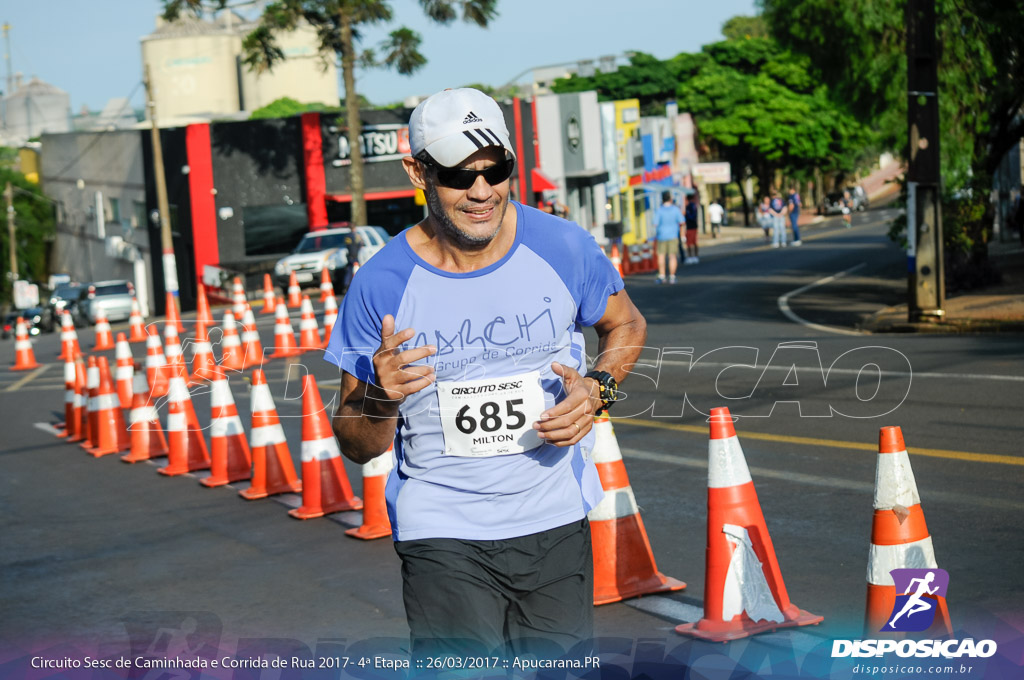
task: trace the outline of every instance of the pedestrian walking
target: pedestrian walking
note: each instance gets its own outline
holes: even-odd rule
[[[773,224],[771,210],[771,201],[770,196],[766,195],[762,197],[761,203],[757,207],[757,219],[759,224],[763,230],[766,242],[770,242]]]
[[[773,231],[773,239],[772,248],[786,247],[787,243],[786,224],[785,216],[786,212],[786,207],[778,192],[773,189],[771,192],[770,209]]]
[[[604,496],[592,455],[594,414],[609,408],[646,338],[646,322],[625,292],[621,278],[592,237],[579,226],[510,200],[510,179],[517,159],[500,108],[490,97],[472,88],[441,91],[418,104],[409,121],[410,155],[402,162],[413,186],[425,192],[428,216],[393,239],[369,261],[345,298],[327,354],[342,370],[339,404],[332,423],[344,454],[363,464],[393,447],[397,462],[386,483],[386,497],[396,550],[402,562],[403,592],[414,657],[529,654],[540,639],[547,657],[553,644],[566,650],[593,637],[593,565],[587,514]],[[583,326],[595,327],[601,352],[594,367],[587,371]]]
[[[362,247],[362,239],[354,225],[345,237],[344,241],[347,252],[347,263],[343,285],[343,292],[347,291],[351,284],[352,279],[358,266],[359,257]]]
[[[699,216],[699,207],[696,194],[692,194],[688,197],[685,209],[685,224],[686,226],[685,235],[686,257],[683,264],[695,264],[699,263],[699,250],[697,240]]]
[[[791,185],[787,201],[787,207],[790,226],[792,233],[792,246],[802,246],[798,222],[802,203],[796,185]]]
[[[708,208],[708,216],[711,226],[711,232],[712,238],[717,238],[722,226],[725,210],[719,201],[715,199]]]
[[[852,210],[853,203],[851,194],[848,190],[844,190],[842,200],[842,218],[845,223],[845,228],[850,228],[852,225]]]
[[[665,283],[666,267],[667,258],[668,282],[672,284],[676,283],[677,258],[683,226],[685,222],[683,214],[674,203],[670,192],[666,191],[662,193],[662,204],[656,212],[654,218],[657,242],[656,246],[658,273],[655,283]]]

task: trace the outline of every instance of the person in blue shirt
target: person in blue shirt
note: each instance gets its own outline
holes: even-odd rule
[[[654,225],[656,229],[658,274],[655,282],[660,284],[665,282],[666,266],[666,257],[668,260],[668,280],[670,284],[676,283],[677,259],[682,233],[682,227],[685,223],[683,215],[679,208],[673,203],[670,191],[666,191],[661,194],[663,202],[654,215]]]
[[[646,322],[625,292],[622,279],[589,233],[574,223],[510,200],[510,180],[516,160],[501,110],[492,98],[472,88],[441,91],[423,101],[412,113],[409,130],[411,155],[402,160],[412,185],[425,192],[428,213],[424,220],[400,233],[363,266],[343,302],[325,356],[341,368],[340,403],[331,423],[343,453],[355,463],[366,463],[394,446],[396,465],[387,479],[385,496],[396,550],[402,562],[403,594],[414,657],[473,654],[486,656],[529,653],[541,639],[547,656],[555,644],[564,650],[585,648],[593,633],[593,558],[587,514],[604,496],[592,454],[594,416],[614,403],[618,384],[638,357],[646,336]],[[597,360],[588,372],[584,327],[593,325],[598,335]]]
[[[787,201],[788,214],[792,233],[792,246],[802,246],[798,223],[802,202],[796,186],[794,184],[790,189]]]

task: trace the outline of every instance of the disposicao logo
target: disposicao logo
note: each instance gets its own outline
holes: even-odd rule
[[[884,632],[917,632],[927,630],[933,623],[938,606],[938,597],[946,597],[949,581],[949,575],[944,569],[896,569],[889,571],[894,581],[896,595],[894,607],[888,621],[880,630]]]
[[[944,569],[929,569],[896,569],[889,571],[894,583],[896,595],[893,609],[880,631],[884,633],[907,633],[924,631],[930,628],[938,611],[939,599],[946,597],[950,577]],[[985,658],[993,656],[997,650],[997,644],[991,640],[976,641],[968,638],[961,640],[957,639],[937,640],[890,639],[880,640],[834,640],[831,657],[879,657],[888,653],[894,653],[901,657]]]

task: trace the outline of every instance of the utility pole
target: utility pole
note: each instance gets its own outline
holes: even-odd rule
[[[907,221],[908,249],[908,320],[912,322],[941,319],[944,315],[944,262],[940,196],[941,188],[937,62],[937,49],[935,31],[935,0],[908,0],[905,12],[907,37],[908,113],[909,145],[907,178],[908,186]]]
[[[165,291],[172,294],[175,305],[179,293],[176,264],[169,218],[169,209],[162,149],[157,122],[155,100],[151,82],[149,65],[145,64],[144,82],[146,91],[148,113],[151,123],[154,170],[161,235],[162,257]]]
[[[7,225],[9,241],[9,255],[10,265],[9,276],[12,282],[17,281],[19,277],[17,262],[16,243],[15,210],[13,204],[13,188],[11,182],[8,181],[5,187],[4,194],[6,201],[7,221]]]

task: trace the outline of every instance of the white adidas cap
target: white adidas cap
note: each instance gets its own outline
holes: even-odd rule
[[[424,150],[439,164],[445,167],[455,167],[479,149],[491,146],[502,147],[515,158],[505,121],[501,111],[494,99],[475,89],[470,88],[446,89],[429,97],[417,106],[410,117],[409,136],[412,155],[417,156]]]

